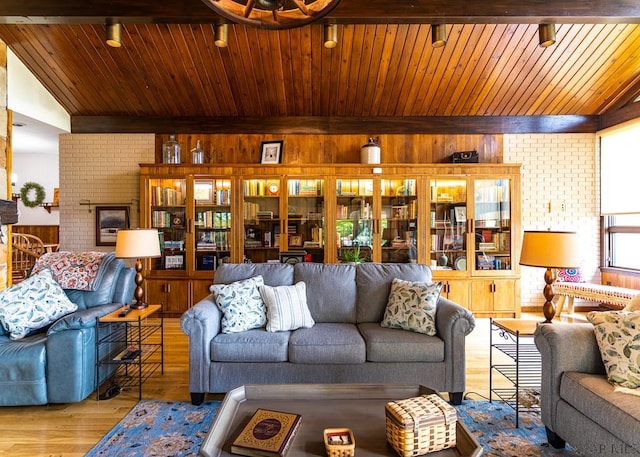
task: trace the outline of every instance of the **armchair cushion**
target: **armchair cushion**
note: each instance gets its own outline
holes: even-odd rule
[[[76,310],[78,306],[69,300],[61,287],[54,279],[50,271],[44,270],[37,274],[0,293],[0,322],[9,333],[12,340],[22,339],[32,331],[43,328],[59,318]]]

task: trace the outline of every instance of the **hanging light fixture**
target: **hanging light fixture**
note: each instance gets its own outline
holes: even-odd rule
[[[442,47],[446,44],[447,40],[446,24],[432,24],[432,45],[434,48],[438,48]]]
[[[111,23],[106,23],[106,43],[108,46],[116,48],[121,47],[121,26],[120,22],[115,22]]]
[[[341,0],[201,0],[216,13],[233,22],[266,29],[286,29],[298,27],[317,21],[329,13],[339,4]]]
[[[333,48],[337,46],[338,38],[337,24],[326,24],[324,27],[324,47],[329,49]]]
[[[223,24],[219,24],[215,26],[215,45],[218,47],[227,47],[228,43],[228,24],[224,23]]]
[[[556,43],[556,32],[554,24],[539,24],[539,47],[547,47],[551,46]]]

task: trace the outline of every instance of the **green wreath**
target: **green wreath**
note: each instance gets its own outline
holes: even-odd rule
[[[46,194],[44,188],[40,184],[33,182],[26,182],[22,187],[20,191],[21,200],[26,207],[33,208],[41,205],[44,201]],[[35,190],[35,197],[32,201],[29,196],[31,190]]]

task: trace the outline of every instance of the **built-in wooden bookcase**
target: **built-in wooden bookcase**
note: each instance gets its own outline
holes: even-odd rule
[[[218,266],[225,262],[278,262],[282,252],[305,251],[307,261],[331,263],[351,260],[356,250],[364,261],[383,262],[419,262],[431,265],[435,281],[444,281],[443,295],[466,306],[479,316],[519,316],[519,268],[515,259],[520,247],[520,165],[477,164],[367,165],[349,164],[289,166],[285,165],[189,165],[143,164],[141,168],[141,226],[158,228],[163,257],[146,261],[147,301],[168,304],[167,313],[177,315],[205,296]]]

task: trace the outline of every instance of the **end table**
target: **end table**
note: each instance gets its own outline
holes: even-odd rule
[[[120,313],[129,307],[125,306],[96,319],[96,395],[99,400],[99,386],[110,377],[114,384],[122,388],[138,387],[138,397],[142,399],[142,386],[145,380],[159,369],[164,375],[164,348],[163,341],[164,335],[163,314],[161,305],[153,304],[141,310],[132,309],[125,316],[119,317]]]

